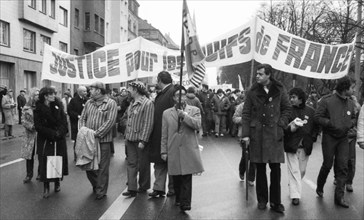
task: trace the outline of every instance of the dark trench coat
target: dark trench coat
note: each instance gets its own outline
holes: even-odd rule
[[[284,163],[284,144],[283,140],[284,134],[283,130],[288,124],[291,108],[287,92],[283,85],[273,79],[268,95],[264,90],[262,86],[256,83],[254,84],[247,94],[242,115],[242,137],[250,137],[250,161],[256,163]]]
[[[159,163],[164,163],[166,162],[161,159],[161,146],[162,124],[162,117],[163,113],[165,110],[174,106],[174,102],[173,97],[174,88],[173,84],[170,84],[162,91],[156,96],[154,103],[155,108],[154,115],[154,121],[153,128],[152,132],[150,136],[149,147],[150,147],[149,152],[149,158],[150,162]]]
[[[47,167],[46,169],[47,156],[54,156],[55,143],[56,145],[56,154],[63,157],[63,175],[68,175],[68,161],[67,154],[66,135],[68,131],[67,121],[66,116],[62,108],[62,104],[56,100],[55,102],[51,102],[49,107],[43,103],[37,102],[36,104],[36,108],[34,111],[34,120],[35,128],[37,132],[37,153],[39,158],[40,164],[40,181],[45,182],[52,182],[58,179],[46,179]]]
[[[78,116],[80,116],[87,100],[86,98],[83,99],[82,100],[78,94],[77,95],[73,97],[68,105],[67,111],[70,118],[71,128],[71,138],[72,140],[76,140],[78,131]]]

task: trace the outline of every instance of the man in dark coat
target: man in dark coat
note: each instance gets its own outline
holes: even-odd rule
[[[201,120],[202,124],[203,133],[202,135],[203,137],[207,136],[210,131],[212,127],[212,118],[211,101],[213,94],[209,93],[208,89],[208,85],[204,84],[202,84],[202,88],[200,92],[197,95],[202,105],[203,110],[201,114],[202,118]]]
[[[148,195],[152,197],[163,196],[165,193],[165,188],[168,170],[167,167],[167,163],[161,159],[161,141],[162,119],[163,112],[167,109],[174,106],[174,101],[173,97],[174,87],[172,83],[172,79],[170,73],[163,71],[158,74],[157,81],[157,89],[161,90],[158,94],[155,99],[154,124],[152,133],[150,137],[150,147],[149,156],[150,162],[154,163],[154,169],[155,181],[153,187],[153,192]],[[174,195],[174,191],[172,178],[169,176],[168,180],[169,180],[168,188],[169,190],[167,196],[171,196]]]
[[[18,106],[17,104],[18,112],[18,123],[21,124],[21,122],[22,110],[26,103],[25,92],[24,90],[20,90],[20,94],[18,95],[17,100]]]
[[[73,147],[75,151],[75,149],[77,136],[78,130],[78,120],[80,117],[83,109],[87,100],[87,91],[86,87],[82,86],[80,86],[77,90],[77,95],[74,96],[69,103],[67,108],[68,110],[68,114],[70,118],[71,126],[71,138],[74,142],[74,146]],[[76,155],[74,150],[74,161],[76,161]]]
[[[281,188],[280,184],[281,178],[281,174],[280,163],[284,163],[283,129],[287,126],[291,108],[287,92],[283,85],[272,78],[273,70],[269,64],[262,64],[257,67],[256,81],[247,93],[242,115],[242,133],[243,141],[249,144],[250,156],[250,161],[256,164],[257,171],[256,178],[256,191],[258,203],[258,209],[264,210],[268,201],[268,188],[266,172],[266,163],[268,163],[271,170],[270,178],[270,191],[269,196],[270,206],[272,210],[281,213],[285,211],[284,207],[281,203]]]
[[[336,184],[334,200],[337,205],[347,208],[349,208],[348,204],[344,199],[344,195],[345,183],[347,179],[348,169],[349,146],[348,135],[349,130],[353,128],[356,124],[355,108],[355,104],[350,98],[354,91],[355,83],[348,77],[339,78],[336,88],[336,93],[322,98],[318,103],[314,118],[315,122],[322,126],[323,133],[322,138],[322,145],[323,161],[317,180],[317,187],[316,192],[319,197],[323,197],[323,189],[328,175],[334,162],[335,162],[334,172],[335,174]]]

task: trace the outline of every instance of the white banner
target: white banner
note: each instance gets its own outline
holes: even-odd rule
[[[261,63],[271,64],[273,68],[286,72],[313,78],[330,79],[340,78],[347,74],[354,47],[355,39],[351,44],[327,45],[312,42],[288,33],[262,20],[256,18],[218,38],[202,48],[206,56],[205,65],[209,67],[214,67],[230,65],[247,62],[253,59]],[[107,45],[89,54],[78,56],[67,54],[46,44],[44,48],[42,71],[42,80],[46,79],[62,83],[79,84],[90,84],[95,81],[100,81],[104,83],[117,83],[147,77],[155,77],[162,69],[170,72],[174,81],[179,83],[180,61],[181,57],[179,51],[171,50],[142,38],[138,37],[132,41]],[[184,86],[189,86],[187,71],[184,66],[183,79]]]
[[[50,46],[45,43],[42,70],[42,80],[46,79],[62,83],[79,84],[90,84],[95,81],[99,81],[105,83],[111,83],[124,82],[140,78],[156,76],[160,71],[165,70],[171,73],[172,77],[175,82],[179,82],[180,64],[180,52],[175,50],[171,50],[140,37],[128,42],[111,44],[101,48],[89,54],[81,56],[70,55]],[[186,69],[183,74],[183,84],[188,87],[189,83]]]
[[[268,63],[275,69],[290,73],[313,78],[328,79],[337,79],[345,76],[348,72],[352,56],[355,43],[355,38],[352,43],[347,44],[329,45],[312,42],[291,34],[276,27],[258,18],[256,18],[205,45],[202,49],[206,55],[206,61],[205,66],[210,67],[232,65],[249,61],[253,58],[260,63]]]

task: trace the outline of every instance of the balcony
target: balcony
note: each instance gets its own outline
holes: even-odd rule
[[[58,32],[58,24],[57,20],[46,13],[40,12],[39,9],[35,9],[29,6],[29,2],[27,1],[19,1],[19,20],[31,24],[49,31],[55,33],[53,32]]]

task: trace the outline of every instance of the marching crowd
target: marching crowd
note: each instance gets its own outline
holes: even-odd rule
[[[14,109],[18,107],[19,123],[25,127],[25,144],[21,149],[21,155],[26,161],[26,176],[23,183],[31,182],[33,175],[35,153],[39,163],[36,179],[44,183],[43,197],[48,198],[50,194],[50,182],[54,182],[54,191],[58,193],[61,189],[60,181],[68,174],[68,163],[66,137],[69,133],[73,141],[74,163],[85,171],[97,200],[104,199],[108,191],[110,157],[114,152],[114,140],[117,132],[122,133],[125,140],[125,152],[127,164],[127,191],[122,194],[130,198],[151,188],[151,163],[153,163],[155,179],[149,197],[175,196],[175,203],[183,211],[191,210],[192,186],[192,176],[201,174],[204,170],[199,143],[199,136],[217,138],[227,135],[238,137],[241,144],[249,147],[249,153],[243,151],[239,167],[241,181],[247,180],[250,186],[256,185],[256,194],[259,210],[265,210],[268,202],[272,210],[281,213],[285,211],[281,198],[281,163],[287,163],[289,192],[293,205],[299,205],[302,193],[302,182],[313,144],[317,139],[318,135],[322,134],[322,149],[323,161],[317,180],[316,194],[323,198],[326,179],[333,165],[335,176],[335,204],[348,208],[349,205],[344,198],[344,191],[353,192],[353,180],[355,172],[355,147],[357,143],[364,150],[364,107],[359,105],[353,93],[355,82],[347,76],[337,80],[337,84],[334,93],[319,98],[315,90],[308,95],[301,88],[295,87],[289,91],[279,82],[273,78],[273,68],[268,64],[262,64],[257,67],[256,81],[247,92],[229,89],[213,91],[203,84],[201,90],[197,91],[192,87],[186,89],[182,86],[172,84],[171,75],[165,71],[158,73],[156,91],[149,91],[142,82],[136,81],[128,84],[128,88],[121,91],[109,91],[103,83],[95,82],[88,87],[79,86],[74,96],[66,92],[63,99],[59,98],[54,87],[34,88],[30,89],[28,101],[24,98],[25,91],[21,90],[16,105],[11,89],[1,88],[1,108],[6,137],[12,137],[12,126],[14,122]],[[49,164],[46,157],[54,155],[62,156],[61,177],[49,176]],[[268,187],[266,168],[268,163],[270,170],[270,186]],[[245,158],[250,160],[249,169],[244,163]]]

